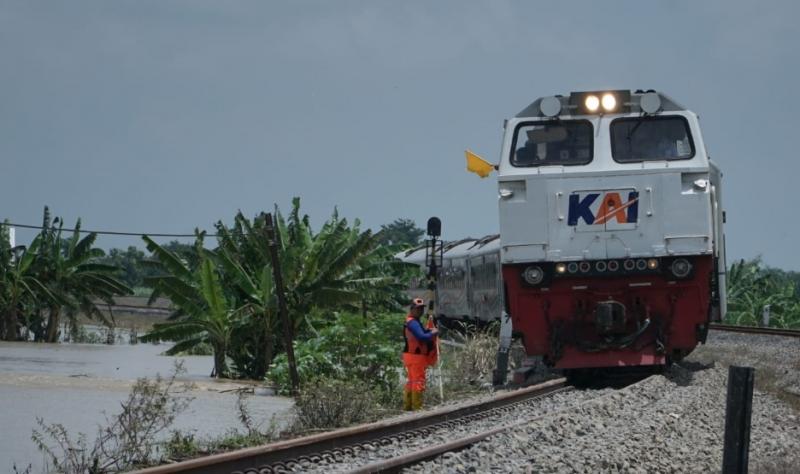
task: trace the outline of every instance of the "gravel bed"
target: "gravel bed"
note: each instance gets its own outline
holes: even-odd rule
[[[721,472],[727,369],[720,366],[703,369],[695,362],[692,370],[676,366],[665,376],[656,376],[629,388],[583,404],[578,410],[561,413],[532,422],[519,429],[502,433],[461,452],[451,453],[408,470],[415,473],[446,472],[557,472],[583,473],[606,472],[657,472],[672,473],[695,472]],[[770,395],[758,391],[754,393],[750,459],[751,472],[790,472],[800,464],[800,419],[787,405]]]
[[[416,449],[420,449],[494,428],[500,425],[530,419],[575,405],[585,401],[613,391],[609,389],[602,390],[574,390],[550,395],[546,397],[515,405],[512,409],[466,424],[454,426],[444,426],[427,435],[385,445],[374,446],[369,445],[364,448],[357,448],[353,453],[339,456],[336,463],[304,463],[296,467],[293,472],[326,473],[347,471],[379,460],[391,458]]]
[[[704,363],[719,362],[725,365],[741,365],[755,367],[756,371],[757,383],[761,389],[779,395],[781,391],[796,397],[800,396],[800,338],[763,335],[756,335],[719,331],[710,331],[706,346],[699,346],[688,359]],[[800,397],[796,408],[800,411]],[[787,401],[791,402],[790,396]]]

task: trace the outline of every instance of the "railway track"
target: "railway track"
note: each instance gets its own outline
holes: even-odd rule
[[[505,424],[486,430],[436,445],[413,451],[388,459],[378,461],[346,472],[350,474],[386,473],[394,473],[413,466],[421,462],[432,459],[447,453],[463,450],[502,432],[514,429],[541,419],[576,409],[576,406],[569,406],[560,410],[546,413],[532,419],[526,419]],[[629,389],[649,379],[644,378],[621,389],[599,397],[591,398],[577,405],[582,406],[589,403],[594,403],[613,394]]]
[[[497,395],[487,400],[451,406],[398,418],[270,444],[136,471],[141,474],[203,473],[214,474],[218,473],[261,474],[287,472],[306,463],[315,463],[325,460],[332,460],[342,455],[352,454],[356,449],[370,449],[397,441],[425,436],[436,429],[449,428],[462,424],[467,424],[499,413],[511,411],[521,404],[559,392],[573,389],[563,378],[549,381],[533,386]]]
[[[453,429],[501,413],[512,413],[526,402],[571,389],[565,379],[556,379],[538,385],[501,394],[487,400],[443,408],[393,419],[270,444],[137,471],[141,474],[200,473],[262,474],[286,472],[318,468],[317,462],[338,463],[340,458],[379,449],[383,446],[398,442],[425,438],[436,430]],[[381,472],[398,472],[403,469],[447,453],[465,449],[502,432],[559,412],[576,409],[572,406],[553,412],[546,412],[533,418],[521,417],[515,421],[505,423],[442,442],[425,444],[419,448],[410,448],[399,455],[389,456],[349,467],[329,466],[336,472],[364,473]],[[744,333],[800,337],[800,330],[796,330],[713,324],[709,327],[714,330]],[[591,403],[594,398],[581,403]],[[637,385],[631,384],[621,390]]]
[[[800,330],[794,329],[784,329],[764,327],[743,326],[723,324],[712,323],[709,328],[713,330],[752,334],[775,335],[779,336],[794,337],[800,338]]]

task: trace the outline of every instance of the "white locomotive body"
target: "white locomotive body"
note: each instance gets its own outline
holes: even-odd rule
[[[697,116],[668,97],[653,91],[611,91],[607,92],[581,92],[538,99],[506,124],[498,177],[502,267],[514,329],[522,334],[528,355],[540,355],[557,368],[575,368],[664,364],[684,356],[705,339],[709,320],[725,316],[725,266],[719,170],[708,158]]]

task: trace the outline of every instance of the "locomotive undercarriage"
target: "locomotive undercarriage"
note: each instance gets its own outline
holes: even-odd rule
[[[506,282],[509,286],[510,306],[515,331],[521,334],[528,354],[541,356],[546,364],[558,369],[606,367],[665,366],[688,355],[698,343],[705,341],[711,298],[708,275],[711,271],[711,258],[704,256],[694,258],[696,272],[691,277],[680,281],[659,275],[645,277],[602,279],[564,279],[551,282],[546,288],[526,288],[522,283],[511,281],[510,275],[519,271],[514,267],[507,268]]]
[[[615,300],[601,301],[596,304],[593,311],[588,311],[586,300],[577,300],[578,310],[571,319],[554,321],[548,325],[548,333],[550,334],[549,351],[543,360],[550,365],[554,365],[563,357],[565,348],[571,346],[584,353],[596,353],[607,351],[631,350],[640,353],[650,346],[655,355],[664,356],[667,342],[665,318],[652,313],[637,297],[635,303],[630,310],[624,303]],[[666,320],[672,320],[671,314]]]

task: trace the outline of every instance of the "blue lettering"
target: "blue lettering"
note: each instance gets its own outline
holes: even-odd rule
[[[639,194],[636,190],[629,193],[628,200],[629,205],[627,211],[627,223],[636,223],[638,219],[638,209],[639,201],[638,203]]]
[[[569,198],[568,225],[572,226],[576,226],[580,218],[583,218],[586,224],[590,225],[594,223],[595,216],[593,214],[590,208],[599,195],[596,193],[587,194],[581,201],[579,194],[571,194]]]

